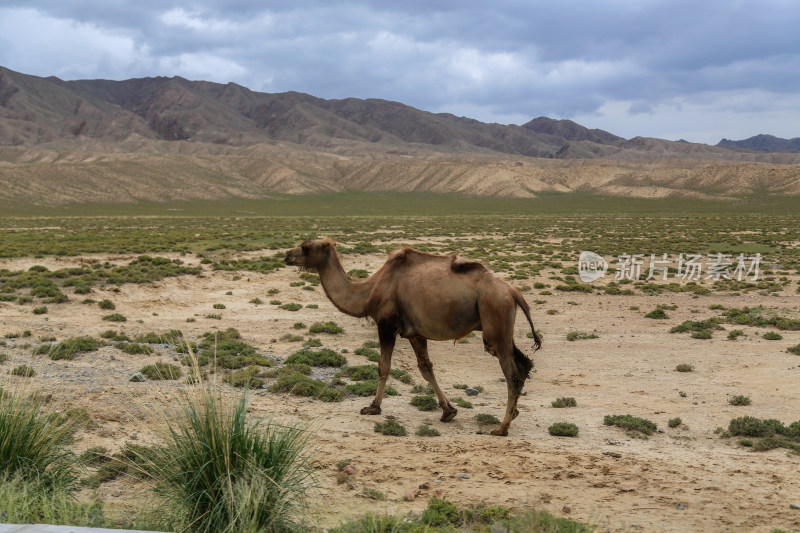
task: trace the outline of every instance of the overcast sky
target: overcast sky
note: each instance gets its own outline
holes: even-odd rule
[[[323,98],[379,98],[398,101],[427,111],[452,113],[490,122],[522,124],[537,116],[566,118],[628,138],[639,135],[714,144],[722,138],[743,139],[763,132],[786,138],[800,137],[800,3],[795,0],[682,0],[434,1],[430,0],[329,2],[318,0],[279,2],[257,0],[2,0],[0,7],[0,65],[22,73],[66,79],[101,78],[117,80],[160,75],[238,84],[263,92],[301,91]]]

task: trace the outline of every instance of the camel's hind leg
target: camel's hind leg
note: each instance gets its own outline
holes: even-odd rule
[[[419,369],[423,377],[432,387],[439,401],[439,404],[443,411],[441,421],[446,422],[450,421],[457,415],[458,411],[448,400],[439,386],[435,378],[433,371],[433,366],[429,358],[427,348],[427,339],[423,337],[411,337],[409,340],[416,354]]]
[[[507,436],[510,424],[518,415],[517,403],[532,364],[528,358],[509,340],[507,344],[503,342],[500,346],[484,340],[486,351],[497,357],[506,379],[508,396],[506,412],[499,428],[491,431],[491,435],[502,436]]]
[[[365,415],[374,415],[381,414],[381,405],[384,394],[385,387],[391,367],[391,359],[395,343],[396,335],[396,330],[387,324],[378,324],[378,330],[381,354],[379,362],[379,377],[376,395],[372,403],[368,406],[361,409],[360,414]]]

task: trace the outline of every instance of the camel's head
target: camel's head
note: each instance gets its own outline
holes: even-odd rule
[[[320,239],[322,240],[305,241],[298,247],[288,251],[285,257],[284,262],[288,265],[309,269],[316,269],[328,261],[331,252],[335,253],[335,243],[329,239]]]

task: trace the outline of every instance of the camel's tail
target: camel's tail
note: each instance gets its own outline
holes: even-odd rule
[[[516,303],[522,310],[526,317],[531,329],[534,341],[534,351],[539,350],[542,342],[540,337],[535,331],[530,314],[530,308],[520,292],[515,289],[512,291]]]

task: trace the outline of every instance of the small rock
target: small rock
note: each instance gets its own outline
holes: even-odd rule
[[[527,395],[527,391],[524,387],[520,393],[520,395],[524,396]]]
[[[277,339],[273,338],[268,342],[273,343],[277,342]]]
[[[475,396],[479,394],[479,392],[477,389],[471,388],[467,388],[463,390],[467,396]]]
[[[354,465],[350,464],[347,464],[342,470],[342,472],[348,475],[354,475],[357,473],[357,469]]]
[[[419,485],[419,489],[423,490],[427,490],[431,488],[431,486],[430,482],[425,482]]]
[[[470,476],[466,473],[463,473],[463,472],[459,474],[459,477],[463,479],[469,479]]]
[[[790,507],[791,509],[800,510],[800,505],[792,504],[790,504]]]
[[[621,454],[617,452],[606,451],[608,452],[603,452],[603,455],[609,456],[615,458],[620,458],[621,456]]]
[[[500,377],[499,380],[501,382],[506,382],[506,378],[504,377]]]
[[[136,372],[130,379],[131,382],[146,382],[147,378],[140,372]]]
[[[677,504],[676,502],[676,508],[679,510],[685,510],[685,505],[682,503],[678,502]]]
[[[566,505],[562,507],[562,512],[565,514],[570,514],[571,512],[571,507],[567,505]]]

